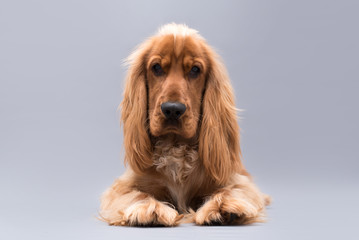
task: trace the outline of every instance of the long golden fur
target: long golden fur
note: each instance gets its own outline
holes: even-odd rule
[[[252,181],[242,163],[239,139],[239,132],[232,88],[224,66],[218,56],[198,33],[184,25],[169,24],[162,27],[157,34],[142,43],[128,59],[129,67],[121,110],[124,131],[125,161],[128,165],[127,171],[102,195],[100,216],[111,225],[128,225],[132,226],[155,225],[174,226],[180,223],[184,215],[188,221],[192,221],[198,225],[219,224],[246,224],[263,220],[265,205],[269,204],[269,197],[261,193]],[[175,123],[169,124],[161,109],[161,103],[170,102],[181,102],[186,106],[186,110]]]

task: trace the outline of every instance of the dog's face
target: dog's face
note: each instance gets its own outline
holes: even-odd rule
[[[207,62],[204,51],[200,43],[189,37],[185,37],[169,35],[154,40],[153,46],[147,58],[146,67],[146,75],[148,90],[148,113],[150,133],[154,136],[162,136],[171,133],[179,135],[185,138],[191,138],[196,134],[198,123],[200,116],[202,96],[204,91],[207,68]]]

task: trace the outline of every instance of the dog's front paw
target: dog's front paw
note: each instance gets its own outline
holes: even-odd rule
[[[177,211],[169,206],[153,199],[145,200],[134,203],[130,207],[126,209],[123,215],[122,225],[137,226],[176,226],[179,222],[183,215],[179,215]]]
[[[245,198],[241,199],[234,198],[230,196],[221,195],[213,197],[205,203],[202,207],[198,209],[195,215],[195,223],[198,225],[234,225],[249,224],[255,222],[261,222],[263,217],[261,204],[257,205]]]

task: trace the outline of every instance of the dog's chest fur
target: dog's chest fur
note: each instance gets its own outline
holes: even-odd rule
[[[173,181],[174,183],[183,184],[193,171],[198,163],[198,152],[196,148],[191,146],[182,144],[174,145],[172,142],[158,141],[155,146],[154,155],[154,164],[156,167],[156,171],[160,172],[169,178],[169,180]]]
[[[197,146],[193,146],[186,144],[179,144],[172,141],[161,140],[156,142],[154,149],[154,163],[156,170],[166,178],[167,182],[166,184],[171,196],[180,211],[186,211],[189,200],[200,178],[199,167],[200,162],[199,161]]]

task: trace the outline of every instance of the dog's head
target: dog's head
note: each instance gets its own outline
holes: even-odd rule
[[[169,24],[161,28],[157,34],[140,45],[128,59],[129,68],[122,105],[122,120],[124,124],[124,142],[126,154],[126,161],[130,163],[133,170],[140,172],[152,166],[152,153],[153,147],[150,140],[150,135],[157,137],[169,134],[175,134],[188,139],[198,137],[199,155],[208,173],[212,178],[220,183],[225,182],[232,172],[244,170],[240,160],[239,134],[232,90],[225,68],[216,54],[196,31],[183,25]]]

